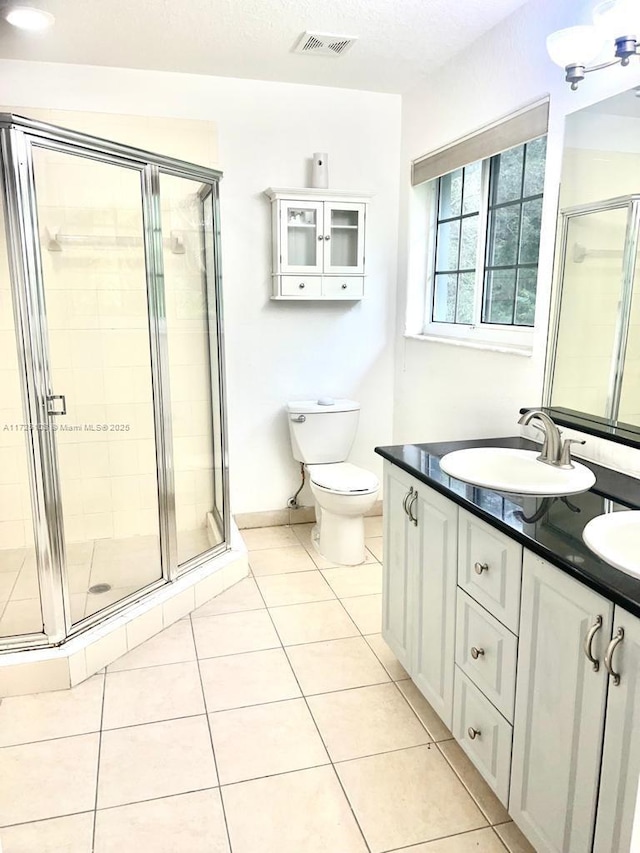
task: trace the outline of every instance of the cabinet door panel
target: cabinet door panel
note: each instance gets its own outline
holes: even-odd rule
[[[617,686],[609,679],[604,746],[594,849],[594,853],[625,853],[639,849],[640,839],[636,839],[636,847],[631,845],[640,767],[640,621],[620,608],[616,608],[613,636],[621,626],[624,630],[624,639],[615,651],[612,664],[615,671],[620,674],[620,682]]]
[[[412,528],[412,546],[416,549],[412,561],[416,567],[413,600],[417,610],[416,647],[414,652],[412,677],[418,687],[448,727],[452,727],[455,644],[455,618],[457,579],[457,532],[458,508],[454,503],[418,482],[418,498],[410,508],[418,526]]]
[[[409,549],[409,520],[404,508],[404,502],[414,480],[396,467],[385,462],[384,479],[383,599],[382,626],[382,635],[404,668],[411,674],[412,635],[413,623],[411,612],[412,597],[410,589],[411,579],[411,569]]]
[[[602,597],[543,560],[525,551],[524,564],[510,800],[510,812],[538,853],[587,853],[592,844],[601,753],[607,680],[602,664],[595,673],[583,650],[585,636],[599,614],[604,622],[593,643],[593,653],[601,662],[611,630],[612,605]]]
[[[509,724],[474,684],[456,666],[455,673],[455,691],[453,733],[463,749],[501,801],[506,806],[508,801],[509,779],[511,760],[512,728]]]
[[[457,595],[456,650],[456,662],[460,668],[485,695],[509,722],[513,722],[513,710],[515,691],[517,650],[518,638],[459,588]]]
[[[323,202],[305,201],[283,201],[279,203],[279,236],[280,270],[285,273],[321,273],[323,268],[324,233]]]
[[[519,621],[521,576],[522,548],[517,542],[462,509],[460,513],[459,546],[459,584],[466,592],[512,631],[517,634]]]
[[[337,203],[324,202],[324,272],[328,274],[364,274],[364,249],[365,205],[360,203]]]

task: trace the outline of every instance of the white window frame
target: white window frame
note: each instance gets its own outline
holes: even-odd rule
[[[420,329],[412,328],[408,306],[406,336],[450,343],[517,352],[527,355],[532,353],[535,327],[484,323],[480,322],[484,292],[485,262],[488,236],[488,228],[491,156],[481,161],[481,197],[478,228],[478,242],[476,260],[476,282],[474,312],[475,323],[469,324],[434,322],[432,316],[435,286],[435,249],[438,214],[438,184],[440,177],[426,183],[421,205],[427,218],[426,261],[426,287],[423,278],[422,324]],[[413,299],[413,310],[417,307]]]

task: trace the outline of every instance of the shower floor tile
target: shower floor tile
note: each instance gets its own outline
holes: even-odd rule
[[[0,706],[0,842],[4,853],[148,853],[370,853],[410,845],[418,853],[461,853],[470,849],[491,853],[530,849],[482,778],[455,750],[451,735],[410,680],[379,633],[381,519],[365,519],[369,557],[362,567],[332,567],[312,550],[308,525],[246,531],[251,565],[265,569],[238,584],[110,665],[107,671],[68,691],[7,699]],[[101,574],[109,571],[109,557],[117,558],[120,545],[101,543],[69,548],[77,602],[101,599],[85,590],[96,553]],[[23,570],[29,555],[12,554],[6,564],[15,574]],[[141,537],[138,554],[142,560],[146,552]]]

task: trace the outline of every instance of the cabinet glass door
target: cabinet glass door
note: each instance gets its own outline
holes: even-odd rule
[[[364,270],[364,204],[351,203],[335,204],[325,203],[324,265],[324,272],[331,274],[362,274]]]
[[[281,268],[283,272],[298,273],[322,273],[323,246],[324,242],[323,217],[323,202],[288,202],[281,203],[280,220],[280,236]]]

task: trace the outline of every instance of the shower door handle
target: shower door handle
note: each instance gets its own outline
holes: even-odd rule
[[[67,414],[66,403],[66,399],[65,395],[47,395],[46,402],[47,400],[47,411],[48,415],[56,415],[61,416]],[[54,406],[52,409],[52,405],[55,400],[59,400],[61,411],[56,411]]]

